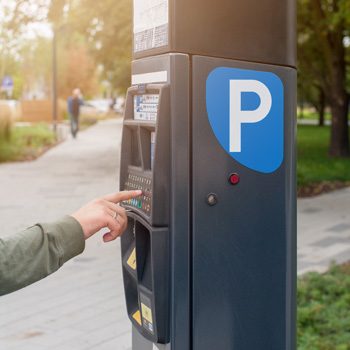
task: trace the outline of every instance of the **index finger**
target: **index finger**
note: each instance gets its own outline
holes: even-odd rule
[[[133,191],[124,191],[118,192],[104,196],[103,199],[104,199],[111,202],[116,203],[137,197],[143,194],[141,190],[135,190]]]

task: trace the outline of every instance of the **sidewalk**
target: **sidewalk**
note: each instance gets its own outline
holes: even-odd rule
[[[0,298],[0,349],[9,350],[85,350],[89,349],[110,350],[120,350],[129,349],[131,344],[130,324],[126,314],[122,283],[120,248],[119,241],[104,245],[100,235],[88,241],[85,253],[69,262],[59,271],[46,279],[18,292]],[[73,211],[89,200],[106,193],[112,192],[118,188],[118,170],[121,121],[114,120],[100,123],[79,134],[77,140],[70,139],[47,153],[35,162],[8,164],[0,165],[0,235],[10,234],[39,221],[49,221]]]
[[[316,197],[308,199],[302,199],[298,201],[298,275],[311,271],[325,272],[332,262],[341,263],[350,260],[350,188],[346,188]]]
[[[123,350],[130,349],[131,337],[130,330],[131,326],[126,314],[123,290],[119,241],[103,245],[100,234],[88,241],[85,253],[69,262],[59,271],[46,279],[18,292],[0,298],[0,350]],[[0,235],[16,232],[36,222],[53,220],[60,216],[73,211],[90,199],[118,188],[118,173],[121,120],[104,121],[78,135],[78,140],[69,140],[48,152],[38,160],[33,162],[0,165]],[[313,198],[299,200],[298,214],[299,218],[298,269],[299,274],[313,270],[324,272],[332,261],[342,262],[350,259],[350,188]]]

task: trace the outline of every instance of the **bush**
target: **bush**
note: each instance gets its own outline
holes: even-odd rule
[[[311,273],[298,280],[298,350],[350,350],[350,314],[349,310],[350,302],[350,265],[345,265],[341,266],[334,266],[325,274]]]
[[[12,129],[11,140],[4,140],[0,139],[0,162],[31,160],[36,158],[48,149],[56,144],[56,139],[51,129],[45,124],[36,124],[36,125],[20,127],[17,126]]]
[[[11,134],[11,130],[13,122],[13,113],[10,107],[6,103],[2,102],[2,104],[0,101],[0,140],[9,140]]]

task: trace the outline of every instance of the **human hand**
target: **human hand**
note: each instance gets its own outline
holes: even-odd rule
[[[108,233],[104,234],[103,238],[104,242],[109,242],[114,240],[120,236],[125,230],[127,226],[127,218],[125,209],[117,203],[140,196],[143,192],[138,190],[139,191],[124,191],[108,195],[94,200],[90,202],[71,215],[74,218],[79,222],[83,230],[85,239],[87,239],[103,228],[108,227],[109,231]]]

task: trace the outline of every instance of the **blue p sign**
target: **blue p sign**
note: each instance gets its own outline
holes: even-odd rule
[[[271,173],[277,170],[283,161],[284,149],[284,91],[282,81],[274,73],[223,67],[214,70],[208,75],[206,90],[207,109],[209,121],[216,137],[221,145],[230,156],[246,167],[264,173]]]

